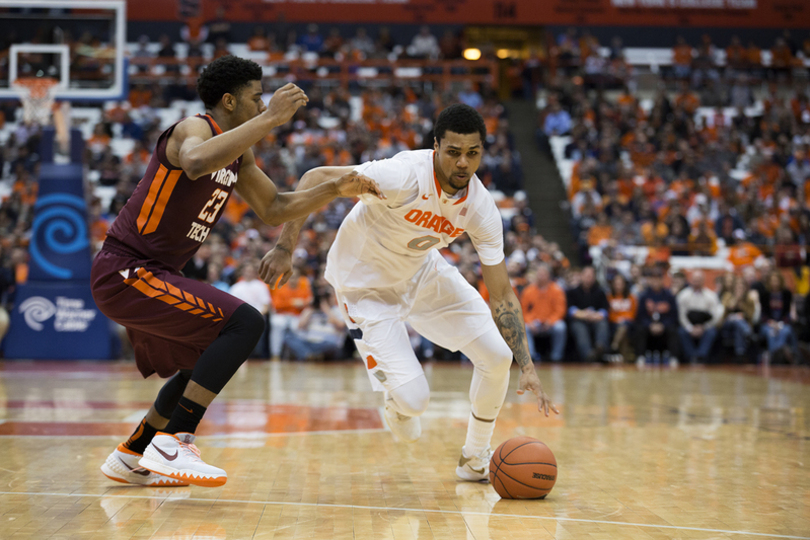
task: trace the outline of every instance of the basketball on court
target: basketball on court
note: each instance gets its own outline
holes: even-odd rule
[[[554,486],[557,476],[557,463],[551,449],[542,442],[530,437],[522,436],[510,439],[501,444],[495,451],[490,462],[490,482],[501,497],[507,499],[540,499],[545,498]]]

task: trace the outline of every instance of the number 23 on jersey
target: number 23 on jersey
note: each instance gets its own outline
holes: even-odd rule
[[[214,222],[219,211],[227,200],[229,193],[220,189],[216,189],[210,198],[199,213],[198,218],[202,221],[209,223],[213,223]]]

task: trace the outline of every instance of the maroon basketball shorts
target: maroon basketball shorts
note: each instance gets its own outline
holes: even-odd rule
[[[162,377],[170,376],[180,369],[192,369],[202,352],[215,340],[235,310],[244,302],[210,285],[184,277],[180,273],[157,262],[109,250],[105,247],[96,257],[93,263],[91,275],[92,294],[98,307],[106,316],[125,327],[134,349],[137,367],[145,378],[155,372]]]

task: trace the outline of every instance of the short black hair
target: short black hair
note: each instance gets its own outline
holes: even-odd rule
[[[437,142],[441,141],[447,131],[462,134],[480,133],[482,144],[486,139],[486,127],[483,117],[474,108],[464,104],[458,103],[445,108],[439,115],[434,128],[434,135]]]
[[[199,76],[197,82],[197,92],[207,109],[213,109],[220,101],[225,93],[235,94],[252,81],[262,79],[262,69],[258,64],[252,61],[230,55],[226,55],[215,60],[208,65]]]

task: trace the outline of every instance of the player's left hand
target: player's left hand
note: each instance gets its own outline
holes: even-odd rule
[[[289,279],[292,274],[292,254],[286,249],[277,246],[265,254],[260,263],[259,271],[259,275],[263,281],[269,285],[271,289],[275,289],[284,285]]]
[[[376,181],[364,175],[359,174],[355,171],[351,171],[336,180],[337,189],[339,197],[355,197],[365,194],[371,194],[382,200],[387,199]]]
[[[535,371],[533,365],[530,369],[521,372],[517,393],[523,395],[527,390],[532,392],[537,398],[538,406],[538,410],[544,413],[547,418],[549,415],[549,409],[559,415],[558,410],[552,402],[549,396],[547,396],[543,390],[542,385]]]

